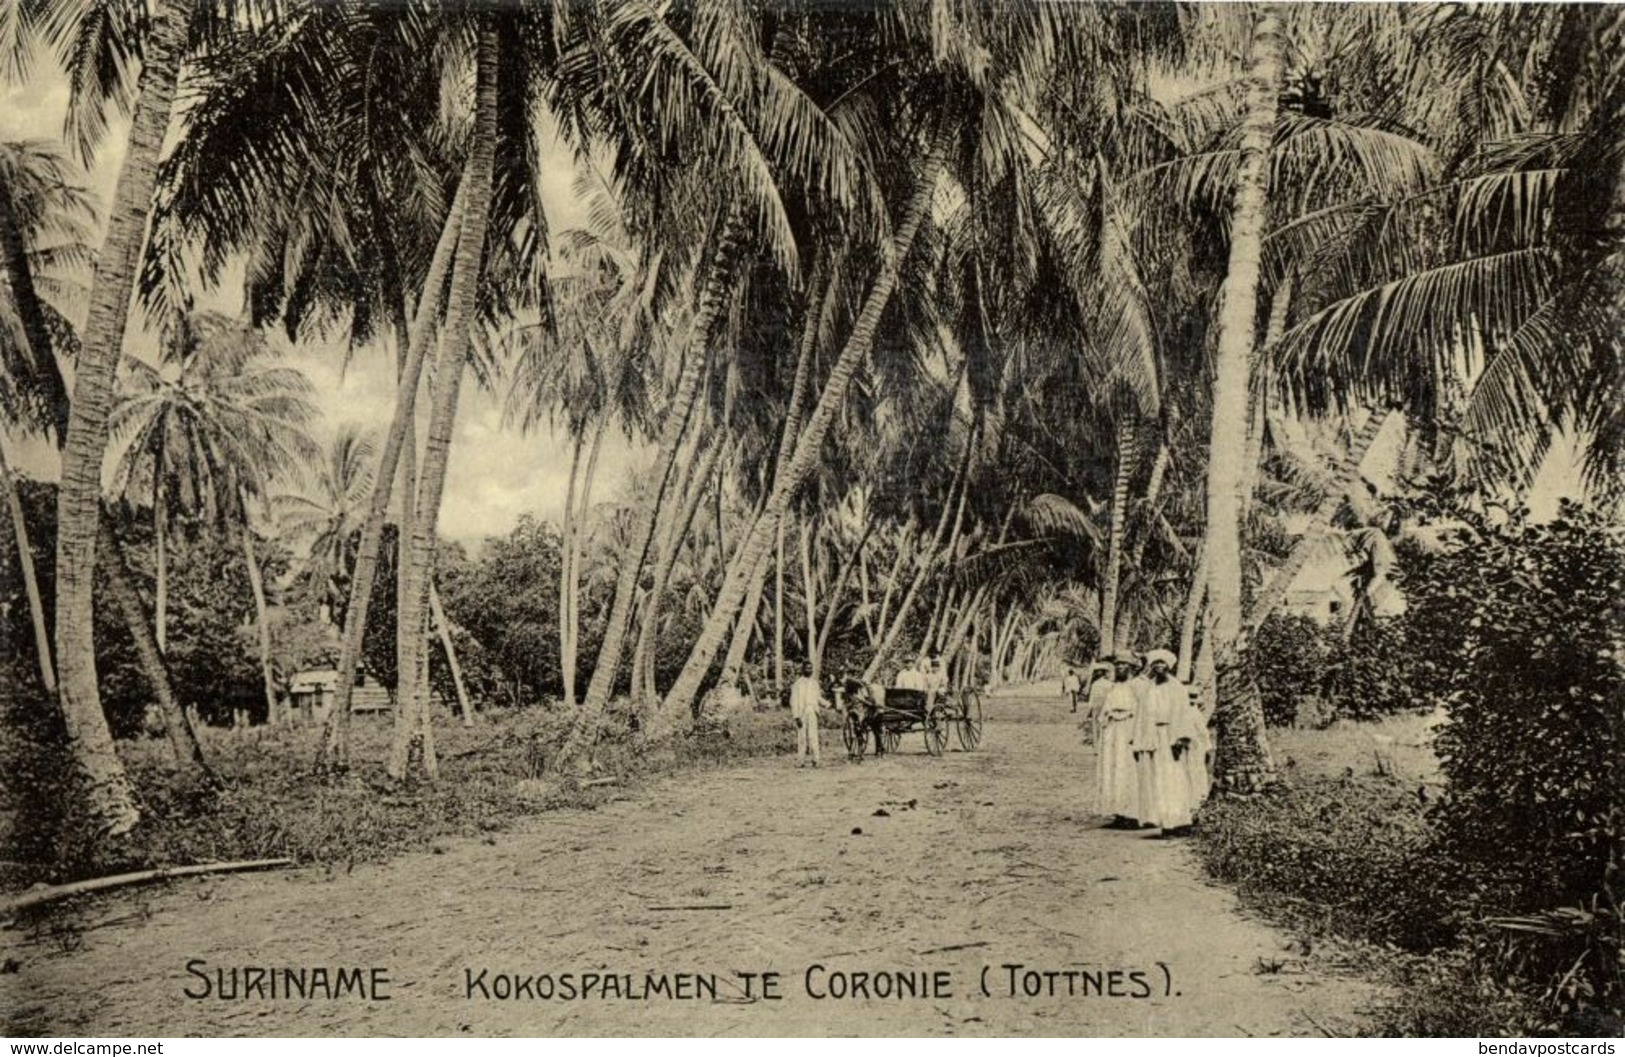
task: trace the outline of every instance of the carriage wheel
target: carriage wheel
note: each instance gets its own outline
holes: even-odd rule
[[[982,737],[983,727],[983,715],[979,693],[973,690],[966,690],[960,694],[961,713],[957,726],[958,740],[963,751],[973,751],[978,747]]]
[[[854,712],[847,712],[842,729],[842,737],[843,743],[849,755],[860,759],[866,753],[866,732],[858,715]]]
[[[926,747],[929,754],[933,756],[940,756],[945,752],[947,733],[947,722],[941,710],[933,709],[927,715],[923,725]]]

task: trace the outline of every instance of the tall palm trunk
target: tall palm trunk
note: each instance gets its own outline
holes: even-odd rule
[[[140,820],[129,780],[119,759],[102,710],[97,677],[93,627],[93,597],[103,467],[114,383],[155,184],[159,157],[170,118],[192,4],[186,0],[162,0],[151,13],[128,145],[108,213],[108,227],[93,279],[63,449],[58,495],[55,632],[60,704],[73,758],[83,783],[89,814],[106,834],[117,835],[131,830]]]
[[[968,438],[966,447],[932,538],[920,560],[908,588],[900,600],[890,623],[864,671],[863,678],[865,682],[874,680],[889,656],[912,611],[914,604],[928,577],[935,571],[938,560],[952,547],[951,526],[955,536],[963,512],[969,472],[974,455],[976,433],[974,429]]]
[[[1256,631],[1285,597],[1293,582],[1306,564],[1314,549],[1307,544],[1322,533],[1335,515],[1359,475],[1359,467],[1388,418],[1386,413],[1372,409],[1367,419],[1351,440],[1348,452],[1338,465],[1337,472],[1329,488],[1309,520],[1304,532],[1294,544],[1286,560],[1274,574],[1256,599],[1247,621],[1248,631]]]
[[[268,610],[261,571],[255,550],[252,529],[246,524],[241,527],[242,543],[254,603],[262,685],[267,707],[267,724],[275,725],[277,721],[277,696],[272,660],[272,647],[268,616]]]
[[[104,515],[98,523],[100,562],[115,603],[133,639],[139,662],[158,704],[176,763],[181,771],[191,777],[212,784],[216,779],[205,758],[187,710],[179,703],[136,588],[126,563],[122,549]]]
[[[859,567],[864,551],[876,528],[876,523],[872,519],[865,527],[851,554],[846,558],[838,571],[832,588],[826,601],[825,616],[817,636],[817,652],[821,657],[825,650],[838,616],[841,600],[855,569]]]
[[[1188,684],[1191,677],[1197,626],[1206,595],[1208,583],[1208,551],[1205,544],[1200,544],[1183,614],[1178,654],[1177,677],[1180,681]]]
[[[408,702],[414,701],[426,679],[426,668],[421,662],[423,651],[419,648],[424,632],[421,616],[414,627],[410,608],[404,602],[411,589],[411,564],[407,556],[413,536],[417,487],[417,414],[415,406],[406,428],[405,443],[401,452],[396,492],[398,505],[396,539],[396,704],[398,716]],[[410,345],[410,328],[404,304],[399,304],[396,313],[397,385],[404,384],[404,373]]]
[[[1117,649],[1116,633],[1119,586],[1127,519],[1128,489],[1137,454],[1137,436],[1134,422],[1126,417],[1118,426],[1117,435],[1118,460],[1113,495],[1106,567],[1103,580],[1100,632],[1102,655],[1112,655]]]
[[[0,485],[4,488],[18,554],[19,567],[28,604],[35,642],[37,664],[42,687],[48,695],[55,696],[57,689],[56,675],[52,659],[49,634],[24,512],[16,486],[16,482],[4,450],[4,441],[0,438]]]
[[[432,621],[438,634],[452,679],[464,728],[475,726],[474,713],[452,637],[450,625],[445,613],[436,585],[431,579],[429,587],[429,602]]]
[[[786,529],[784,516],[775,520],[774,570],[775,582],[773,628],[774,632],[774,683],[776,696],[782,697],[785,691],[784,608],[785,578],[784,572],[785,534]]]
[[[721,674],[720,685],[732,687],[737,684],[747,651],[756,629],[757,617],[765,590],[770,557],[766,553],[753,571],[743,606],[737,616]]]
[[[163,483],[164,446],[160,440],[154,469],[153,516],[155,568],[154,607],[154,623],[156,646],[160,653],[167,653],[167,602],[168,586],[167,563],[167,504]]]
[[[681,511],[660,543],[653,575],[653,582],[643,607],[644,611],[633,653],[634,695],[646,713],[652,713],[658,704],[654,675],[656,646],[661,606],[684,542],[691,532],[701,504],[709,490],[725,445],[713,439],[709,441],[701,436],[680,493],[683,497]]]
[[[892,247],[865,300],[843,350],[833,366],[814,409],[796,443],[795,453],[782,478],[776,478],[766,510],[773,520],[781,517],[820,455],[827,432],[845,401],[846,391],[859,365],[868,358],[884,311],[890,301],[904,259],[912,249],[947,157],[946,140],[936,145],[921,168],[920,182],[895,231]],[[702,679],[706,675],[745,593],[750,572],[773,541],[773,527],[762,518],[731,560],[721,593],[676,683],[668,694],[664,707],[675,715],[691,709]]]
[[[396,405],[374,479],[374,490],[351,571],[350,596],[346,609],[335,700],[327,719],[320,766],[343,769],[348,766],[348,734],[352,697],[390,499],[404,446],[416,438],[407,436],[415,420],[416,397],[424,361],[435,335],[440,291],[444,286],[474,183],[489,180],[489,171],[480,177],[477,150],[468,161],[441,232],[413,319],[406,363],[397,386]]]
[[[802,519],[798,548],[803,584],[804,638],[806,655],[805,660],[813,666],[813,676],[818,679],[820,673],[820,659],[817,647],[817,580],[814,569],[813,552],[813,540],[814,528],[812,518],[808,516]]]
[[[1246,478],[1247,426],[1261,252],[1268,205],[1266,193],[1270,143],[1276,119],[1281,43],[1278,19],[1272,6],[1261,6],[1254,21],[1248,73],[1247,101],[1232,210],[1228,270],[1217,313],[1217,346],[1209,462],[1206,487],[1208,592],[1220,693],[1217,719],[1223,720],[1215,757],[1215,789],[1248,794],[1276,781],[1275,766],[1268,747],[1257,691],[1235,692],[1249,683],[1242,655],[1241,491]],[[1223,695],[1227,688],[1234,693],[1228,701]]]
[[[580,577],[581,557],[591,504],[591,497],[608,417],[606,413],[599,419],[587,457],[571,531],[566,548],[567,571],[564,583],[564,603],[561,610],[561,671],[566,681],[568,705],[574,708],[579,659],[580,625]]]
[[[718,246],[692,322],[687,353],[662,425],[657,464],[657,486],[645,489],[635,510],[628,550],[620,568],[615,591],[594,671],[580,712],[570,735],[555,762],[560,766],[574,761],[595,738],[599,720],[614,688],[621,662],[639,578],[655,535],[659,512],[709,358],[706,354],[711,332],[731,294],[730,284],[735,256],[744,233],[743,215],[739,205],[733,205],[724,223]]]
[[[415,677],[422,655],[429,582],[434,561],[436,536],[462,377],[470,355],[488,222],[497,131],[498,38],[493,18],[486,16],[479,28],[475,124],[470,163],[474,177],[458,239],[432,394],[432,403],[410,546],[405,555],[410,567],[406,589],[399,600],[402,624],[411,632],[412,665],[400,674],[414,673],[408,697],[398,708],[387,771],[392,778],[404,778],[412,743],[420,739],[425,775],[433,781],[438,773],[429,704],[421,681]]]
[[[567,710],[574,709],[576,702],[574,660],[571,648],[570,596],[573,573],[574,534],[577,530],[575,510],[580,469],[586,443],[585,437],[579,434],[573,437],[571,463],[561,527],[560,568],[557,589],[557,599],[560,669],[563,688],[562,706]]]

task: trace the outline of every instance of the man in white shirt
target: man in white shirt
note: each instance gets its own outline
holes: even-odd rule
[[[804,662],[801,668],[801,676],[792,683],[790,694],[790,707],[797,729],[797,767],[804,767],[809,756],[813,767],[819,766],[820,744],[818,725],[819,708],[823,702],[822,690],[813,675],[813,668],[810,662]]]

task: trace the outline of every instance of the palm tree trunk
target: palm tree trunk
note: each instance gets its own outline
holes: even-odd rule
[[[411,564],[408,585],[399,602],[403,622],[414,632],[411,694],[398,710],[387,772],[395,779],[404,778],[413,741],[420,738],[426,777],[436,779],[437,767],[429,703],[416,673],[424,643],[425,614],[441,504],[462,376],[470,355],[488,219],[497,131],[498,40],[494,20],[488,15],[479,27],[475,127],[470,164],[475,173],[458,239],[432,394],[432,404],[408,560]]]
[[[205,758],[189,715],[176,698],[163,656],[159,653],[154,636],[130,573],[121,547],[104,516],[99,519],[98,532],[100,537],[101,565],[114,601],[133,640],[140,666],[158,703],[175,760],[182,773],[192,778],[212,784],[216,779]]]
[[[818,679],[820,661],[817,648],[817,586],[814,574],[812,551],[813,522],[810,516],[803,518],[799,535],[799,555],[803,585],[803,603],[805,626],[806,661],[812,664],[814,677]]]
[[[731,206],[690,330],[690,346],[665,414],[658,450],[657,469],[659,486],[645,489],[635,512],[628,551],[622,563],[603,638],[587,694],[570,735],[554,762],[561,767],[572,762],[596,735],[599,719],[612,693],[620,666],[638,581],[656,532],[658,515],[704,373],[711,332],[731,294],[733,263],[744,233],[743,215],[739,205]]]
[[[166,504],[163,486],[163,448],[161,440],[155,460],[154,474],[153,515],[155,565],[154,618],[156,646],[160,654],[167,652],[167,594],[168,580],[167,573]]]
[[[591,496],[604,435],[608,422],[607,413],[598,421],[585,466],[569,549],[569,571],[567,585],[567,604],[562,622],[569,637],[561,666],[568,674],[571,701],[573,706],[578,672],[580,633],[580,573],[583,544],[591,508]]]
[[[414,316],[405,368],[401,371],[393,417],[379,461],[371,504],[351,571],[350,598],[346,608],[335,701],[328,715],[319,767],[343,769],[348,766],[348,734],[352,697],[391,493],[404,446],[416,438],[407,436],[415,420],[416,397],[424,361],[435,336],[440,290],[444,287],[474,183],[489,183],[489,170],[480,173],[477,150],[470,156],[441,233]]]
[[[577,530],[575,508],[581,463],[586,443],[584,435],[577,435],[573,438],[571,463],[561,529],[561,555],[558,588],[558,623],[561,679],[563,684],[563,707],[568,710],[573,709],[576,703],[574,662],[571,647],[571,587],[573,579],[574,534]]]
[[[1262,240],[1266,222],[1269,149],[1276,118],[1281,40],[1275,9],[1265,4],[1254,21],[1248,75],[1247,99],[1232,211],[1228,271],[1217,314],[1217,346],[1207,491],[1206,549],[1209,568],[1208,596],[1221,694],[1217,709],[1225,717],[1215,755],[1214,789],[1234,793],[1253,793],[1277,780],[1256,691],[1223,696],[1225,690],[1237,691],[1250,680],[1242,663],[1241,491],[1246,477],[1247,427]]]
[[[89,813],[107,836],[129,832],[140,819],[129,780],[120,761],[102,710],[96,670],[93,591],[100,517],[101,472],[106,450],[115,369],[119,360],[161,152],[172,108],[192,4],[186,0],[164,0],[151,11],[129,140],[108,213],[108,227],[93,279],[64,443],[58,494],[55,633],[59,681],[59,698],[73,759],[82,779]]]
[[[1199,544],[1197,558],[1183,614],[1178,655],[1177,677],[1180,681],[1189,684],[1191,678],[1197,625],[1207,591],[1208,571],[1208,552],[1205,544]]]
[[[24,512],[16,486],[16,482],[5,453],[3,439],[0,439],[0,483],[5,489],[7,504],[19,557],[19,567],[29,608],[35,642],[37,664],[42,687],[47,694],[54,697],[57,691],[56,675],[52,660],[49,634]]]
[[[872,681],[885,663],[912,610],[914,603],[927,579],[935,570],[937,562],[950,545],[949,528],[952,524],[956,535],[968,486],[968,476],[975,449],[975,433],[973,429],[943,508],[936,530],[917,567],[908,588],[899,603],[891,623],[865,669],[864,682]]]
[[[1373,409],[1365,422],[1352,439],[1346,457],[1341,461],[1331,486],[1311,517],[1303,533],[1294,544],[1286,560],[1258,596],[1247,621],[1248,631],[1256,631],[1280,603],[1310,557],[1313,549],[1307,544],[1321,533],[1335,515],[1359,474],[1359,467],[1386,421],[1389,415]]]
[[[863,553],[876,528],[876,522],[870,519],[852,552],[843,562],[826,603],[825,616],[816,639],[818,654],[822,656],[833,630],[839,610],[840,600],[848,585],[854,570],[860,566]]]
[[[470,727],[475,725],[474,711],[466,687],[462,671],[452,638],[450,624],[446,617],[436,585],[431,581],[429,588],[429,600],[432,620],[439,636],[453,682],[463,726]]]
[[[775,695],[782,698],[785,691],[784,664],[784,572],[785,530],[784,517],[775,520],[774,574],[775,578],[774,623],[774,671]]]
[[[417,489],[417,411],[415,404],[405,430],[405,442],[401,451],[396,492],[398,507],[396,521],[396,695],[397,720],[408,703],[416,701],[426,682],[426,668],[419,662],[424,652],[421,647],[425,630],[420,614],[415,627],[408,607],[404,601],[411,591],[409,551],[413,538]],[[397,386],[405,384],[404,374],[410,345],[410,328],[404,304],[398,304],[396,314]]]
[[[769,566],[768,555],[765,554],[753,572],[745,600],[734,625],[729,647],[726,653],[719,685],[731,687],[737,684],[747,651],[756,629],[757,619],[765,589]]]
[[[639,700],[646,715],[658,708],[657,690],[654,682],[655,656],[661,605],[684,542],[690,533],[702,502],[708,492],[725,445],[701,436],[695,458],[690,458],[687,479],[681,486],[682,508],[658,548],[652,586],[647,596],[636,642],[633,650],[635,699]]]
[[[267,725],[275,725],[277,721],[277,701],[275,679],[272,664],[272,647],[268,616],[268,611],[261,572],[254,547],[252,529],[246,524],[241,528],[244,553],[255,609],[262,681],[267,707]]]
[[[776,478],[766,511],[775,520],[781,517],[820,455],[825,438],[843,402],[857,366],[869,357],[884,310],[890,302],[903,261],[913,247],[946,160],[947,146],[945,137],[933,149],[921,169],[920,182],[894,233],[892,248],[866,298],[846,344],[832,368],[813,411],[796,443],[795,453],[781,477]],[[759,520],[730,563],[722,591],[683,670],[667,697],[665,707],[676,714],[689,710],[745,592],[749,574],[773,538],[773,526],[761,523],[767,518]]]
[[[1126,533],[1128,489],[1136,458],[1137,440],[1135,424],[1127,417],[1118,425],[1117,436],[1118,460],[1113,495],[1106,567],[1103,580],[1100,632],[1102,655],[1112,655],[1117,649],[1116,634],[1119,584],[1122,564],[1122,551]]]

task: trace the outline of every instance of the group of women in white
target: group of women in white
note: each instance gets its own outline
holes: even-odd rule
[[[1091,685],[1084,726],[1093,728],[1098,754],[1098,810],[1111,816],[1110,826],[1120,828],[1159,827],[1165,835],[1175,835],[1189,828],[1209,788],[1208,757],[1211,746],[1205,715],[1195,706],[1190,690],[1173,675],[1178,660],[1170,651],[1159,649],[1140,657],[1126,651],[1096,665],[1097,680]]]

